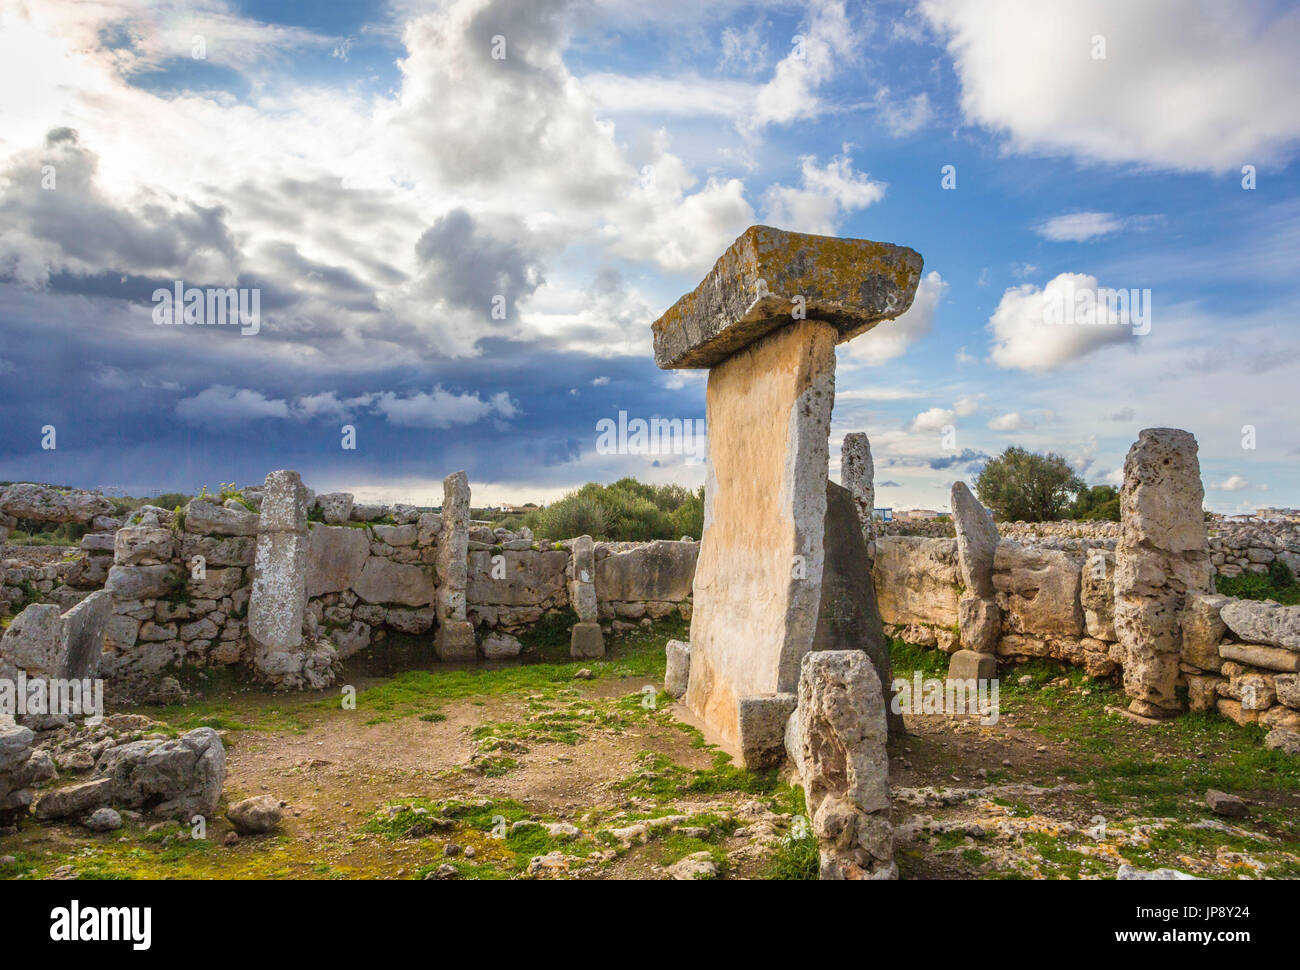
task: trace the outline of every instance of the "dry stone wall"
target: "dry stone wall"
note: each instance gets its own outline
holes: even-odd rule
[[[282,609],[271,610],[263,635],[281,645],[261,655],[310,653],[326,642],[342,661],[394,634],[436,636],[439,620],[440,554],[449,535],[441,515],[403,504],[381,506],[358,503],[347,493],[301,494],[302,522],[297,507],[280,528],[264,529],[266,487],[258,486],[222,503],[210,497],[196,499],[180,512],[145,505],[124,524],[103,516],[100,504],[79,500],[76,507],[95,512],[95,527],[112,530],[87,534],[78,550],[40,550],[60,559],[51,562],[3,561],[0,614],[9,613],[18,632],[36,625],[37,611],[20,623],[16,615],[35,603],[56,619],[102,587],[106,593],[101,673],[110,698],[174,701],[183,696],[174,675],[245,666],[261,680],[287,687],[312,686],[300,662],[280,671],[282,657],[262,663],[248,624],[260,541],[272,563],[280,556],[291,615],[286,626],[272,622]],[[527,528],[515,532],[468,524],[468,483],[460,472],[451,486],[464,490],[464,579],[442,599],[450,621],[465,623],[470,652],[497,659],[519,653],[518,635],[549,614],[577,617],[614,631],[678,613],[689,620],[697,543],[690,540],[624,543],[537,540]],[[574,584],[575,544],[590,558],[583,582]],[[64,508],[57,497],[45,497],[43,507]],[[38,504],[30,490],[23,490],[26,504]],[[298,584],[302,594],[301,621],[297,619]],[[286,632],[301,627],[299,644]],[[573,589],[580,589],[581,604],[573,603]],[[331,664],[321,655],[317,673]],[[285,489],[303,488],[295,479]]]

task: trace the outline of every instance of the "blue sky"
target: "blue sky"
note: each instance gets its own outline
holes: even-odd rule
[[[831,470],[844,432],[871,435],[881,505],[945,508],[949,485],[1013,443],[1066,456],[1089,482],[1115,482],[1139,429],[1172,424],[1198,436],[1208,506],[1224,512],[1299,503],[1300,427],[1293,417],[1300,353],[1294,322],[1300,278],[1300,8],[1267,1],[1190,7],[1179,0],[716,4],[476,0],[436,3],[0,3],[0,30],[0,476],[144,492],[259,480],[272,468],[296,467],[317,490],[348,488],[365,497],[437,502],[445,473],[466,468],[478,502],[548,500],[588,480],[702,481],[702,468],[677,456],[598,455],[596,423],[604,417],[703,417],[704,373],[657,371],[650,356],[650,322],[699,281],[730,242],[751,223],[907,244],[924,255],[926,273],[911,312],[840,347]],[[258,289],[261,330],[155,326],[151,294],[179,279],[192,286]],[[1096,327],[1044,325],[1042,303],[1068,286],[1150,290],[1150,332],[1123,319]],[[357,428],[357,449],[339,447],[344,423]],[[40,447],[50,424],[58,446]]]

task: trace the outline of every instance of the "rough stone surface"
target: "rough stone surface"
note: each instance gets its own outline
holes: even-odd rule
[[[951,655],[947,680],[990,680],[996,677],[996,656],[963,648]]]
[[[1106,549],[1089,549],[1083,565],[1080,598],[1083,609],[1086,633],[1089,637],[1113,643],[1117,638],[1114,628],[1114,581],[1115,559],[1113,551]]]
[[[1126,457],[1121,495],[1121,533],[1116,549],[1114,626],[1124,654],[1124,686],[1134,712],[1152,717],[1176,713],[1180,705],[1175,693],[1182,642],[1181,618],[1187,594],[1212,590],[1212,572],[1202,506],[1204,497],[1195,438],[1189,432],[1173,429],[1144,429]]]
[[[1239,797],[1213,789],[1206,791],[1206,802],[1211,811],[1215,814],[1223,817],[1240,818],[1246,817],[1250,813],[1246,802]]]
[[[56,675],[64,679],[77,680],[96,677],[103,649],[106,625],[112,610],[112,594],[102,590],[91,594],[62,616],[61,621],[64,638],[62,656]]]
[[[690,644],[677,640],[669,640],[665,647],[666,663],[664,689],[672,697],[679,699],[685,695],[689,684],[690,668]]]
[[[700,548],[700,543],[665,540],[658,540],[627,551],[614,552],[596,560],[594,573],[596,592],[602,601],[634,601],[639,600],[682,601],[690,597]]]
[[[1219,654],[1222,659],[1234,661],[1268,670],[1292,673],[1300,671],[1300,653],[1280,648],[1251,644],[1242,644],[1226,642],[1219,645]]]
[[[1282,606],[1269,601],[1231,599],[1221,609],[1221,619],[1236,636],[1245,641],[1269,645],[1300,652],[1300,606]]]
[[[31,676],[56,677],[62,665],[64,645],[63,625],[59,607],[53,604],[31,604],[15,617],[0,639],[0,662],[5,661],[25,671]]]
[[[896,878],[897,870],[893,860],[893,832],[889,822],[890,803],[885,704],[878,677],[864,653],[856,651],[809,652],[803,659],[798,691],[798,712],[803,786],[813,831],[819,842],[821,878],[830,880]]]
[[[865,433],[857,432],[845,435],[841,448],[841,483],[851,494],[869,556],[874,556],[874,541],[876,536],[874,518],[875,495],[874,480],[874,465],[868,437]]]
[[[336,525],[348,522],[351,516],[354,502],[354,498],[351,493],[338,492],[319,494],[316,500],[317,506],[321,511],[321,516],[326,524]]]
[[[591,659],[603,657],[605,653],[605,646],[602,632],[598,623],[590,622],[581,622],[573,625],[571,633],[571,656],[580,659]]]
[[[306,591],[309,598],[342,591],[351,587],[356,583],[370,554],[369,543],[363,529],[341,526],[324,526],[314,523],[310,529]]]
[[[468,577],[468,538],[471,496],[467,476],[462,470],[444,478],[444,501],[441,516],[441,532],[436,552],[437,578],[436,605],[440,626],[446,621],[464,621],[466,616]]]
[[[522,650],[522,642],[514,636],[502,633],[493,633],[484,637],[482,644],[483,656],[489,660],[511,659],[519,656]]]
[[[1003,615],[1003,628],[1005,632],[1053,636],[1082,636],[1084,632],[1083,613],[1080,600],[1081,564],[1062,551],[1027,547],[1008,539],[998,544],[996,555],[994,581]]]
[[[1222,662],[1219,652],[1220,643],[1224,640],[1227,628],[1220,614],[1222,607],[1230,601],[1229,597],[1213,593],[1192,592],[1187,595],[1181,619],[1182,638],[1181,645],[1181,661],[1203,670],[1218,671]]]
[[[594,549],[594,544],[590,536],[584,535],[574,539],[571,546],[571,575],[569,583],[569,591],[570,603],[580,622],[589,623],[598,621],[598,602],[595,581],[597,576]]]
[[[699,286],[681,299],[653,324],[656,365],[666,369],[716,366],[758,339],[796,318],[792,312],[802,309],[809,321],[825,321],[832,329],[836,342],[846,340],[909,309],[922,271],[921,255],[904,247],[869,241],[792,233],[765,226],[754,226],[744,232],[720,258]]]
[[[1275,728],[1266,735],[1264,743],[1266,748],[1272,750],[1279,750],[1292,755],[1300,755],[1300,732],[1279,728]]]
[[[397,563],[382,557],[372,556],[366,560],[359,577],[353,585],[353,589],[364,602],[375,604],[397,604],[414,607],[430,605],[434,602],[434,586],[430,577],[417,565]]]
[[[995,600],[970,595],[961,597],[958,603],[958,624],[961,644],[967,650],[991,655],[996,652],[1002,629],[1002,611]]]
[[[999,540],[998,530],[991,512],[978,501],[964,482],[958,481],[952,484],[950,499],[958,550],[958,562],[962,581],[968,592],[984,599],[991,599],[997,594],[993,582],[994,562]]]
[[[240,835],[262,834],[272,832],[279,826],[282,816],[282,807],[278,798],[268,794],[263,794],[242,800],[229,807],[225,815]]]
[[[950,628],[958,622],[958,580],[956,540],[903,536],[881,536],[877,538],[874,564],[875,586],[880,613],[884,622],[895,625],[928,624]]]
[[[739,745],[744,764],[751,769],[761,769],[779,765],[784,753],[784,738],[786,724],[797,703],[797,694],[784,692],[771,695],[742,697],[738,705]]]
[[[256,536],[259,530],[260,516],[245,509],[230,509],[213,503],[205,499],[195,498],[186,506],[185,531],[193,534],[206,535],[239,536]]]
[[[860,649],[868,655],[880,678],[882,692],[887,702],[887,716],[891,733],[902,734],[905,730],[902,715],[894,713],[888,703],[893,695],[889,642],[885,637],[858,515],[850,490],[828,481],[824,539],[824,568],[817,623],[812,646],[813,651]]]
[[[60,490],[38,484],[18,483],[0,488],[0,512],[17,519],[63,523],[90,524],[96,516],[109,514],[113,507],[102,495],[81,490]]]
[[[296,471],[278,470],[268,474],[262,496],[260,519],[248,613],[248,635],[253,649],[252,664],[258,678],[275,687],[284,689],[321,688],[333,682],[338,654],[332,644],[303,634],[307,599],[306,585],[310,542],[307,531],[308,492]]]
[[[833,400],[836,332],[828,323],[802,320],[766,336],[710,370],[707,393],[710,452],[706,473],[704,529],[695,576],[691,635],[693,671],[685,703],[728,742],[739,743],[739,698],[794,691],[801,657],[812,644],[820,598],[828,459],[828,433]]]
[[[477,651],[473,623],[463,620],[447,620],[440,622],[434,643],[435,652],[442,661],[465,661],[475,659]]]

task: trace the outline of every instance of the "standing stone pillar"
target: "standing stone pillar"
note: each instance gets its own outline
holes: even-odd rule
[[[1124,685],[1133,713],[1151,717],[1169,717],[1181,709],[1175,692],[1182,642],[1181,615],[1188,593],[1211,591],[1212,572],[1202,506],[1204,493],[1200,477],[1197,442],[1191,433],[1174,428],[1144,429],[1126,456],[1121,501],[1121,533],[1116,549],[1114,627],[1124,654]]]
[[[845,435],[841,449],[841,483],[850,493],[857,511],[869,558],[874,561],[874,546],[876,535],[874,516],[875,493],[874,484],[874,465],[868,437],[865,433],[856,432]]]
[[[303,636],[306,607],[306,581],[309,545],[307,519],[308,492],[296,471],[278,470],[267,474],[260,512],[253,580],[249,603],[248,626],[254,672],[261,679],[277,687],[293,689],[307,687],[317,689],[332,684],[337,653],[331,645]]]
[[[835,346],[908,309],[921,273],[921,256],[908,249],[883,243],[796,234],[756,225],[740,236],[694,292],[685,296],[653,325],[656,363],[664,369],[708,367],[707,410],[710,449],[706,473],[704,530],[695,574],[687,706],[726,742],[738,747],[746,766],[761,767],[781,757],[786,723],[795,706],[801,659],[813,646],[822,602],[828,474],[828,437],[834,392]]]
[[[990,679],[996,674],[996,649],[1001,631],[1002,613],[997,603],[993,577],[995,556],[999,540],[999,534],[991,512],[978,501],[964,482],[953,482],[951,493],[951,507],[957,540],[959,569],[965,590],[958,602],[958,621],[961,649],[955,652],[950,661],[949,680]]]
[[[443,661],[472,660],[477,656],[473,626],[466,618],[468,579],[468,540],[471,495],[466,473],[461,471],[445,477],[441,532],[437,548],[436,563],[438,580],[436,602],[438,629],[435,635],[435,652]]]
[[[571,545],[571,564],[572,574],[569,584],[570,602],[579,619],[571,631],[571,657],[585,659],[604,657],[605,652],[603,637],[598,621],[597,593],[594,582],[595,572],[594,542],[590,536],[583,535],[574,539]]]

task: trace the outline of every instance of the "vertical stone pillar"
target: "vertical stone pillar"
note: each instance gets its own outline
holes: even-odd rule
[[[1149,717],[1168,717],[1181,710],[1175,692],[1182,642],[1181,617],[1187,594],[1211,591],[1212,572],[1202,506],[1204,493],[1200,477],[1197,441],[1189,432],[1168,428],[1144,429],[1126,457],[1121,495],[1121,533],[1116,549],[1114,628],[1124,654],[1124,685],[1132,712]]]
[[[787,720],[794,709],[801,659],[812,648],[821,620],[825,642],[869,642],[872,632],[857,621],[873,612],[850,595],[838,599],[842,608],[822,615],[828,475],[828,438],[834,394],[835,345],[902,313],[910,306],[921,271],[921,256],[908,249],[881,243],[797,234],[756,225],[737,238],[694,292],[683,297],[653,325],[656,362],[662,369],[710,367],[706,404],[710,447],[706,475],[704,528],[694,580],[689,682],[684,701],[723,742],[738,748],[747,767],[762,767],[781,757]],[[852,520],[855,548],[861,549],[861,525]]]
[[[875,492],[874,485],[874,465],[868,437],[865,433],[856,432],[845,435],[841,449],[841,485],[850,492],[861,524],[863,539],[866,544],[868,556],[874,560],[874,545],[876,534],[874,519]]]
[[[887,747],[886,703],[875,671],[864,652],[854,651],[816,651],[804,656],[798,688],[797,735],[801,750],[797,759],[813,829],[820,848],[820,877],[825,880],[896,879],[898,871],[893,860],[894,834],[889,820],[890,800]]]
[[[267,475],[259,519],[253,579],[249,603],[248,626],[254,672],[261,679],[279,688],[325,687],[333,681],[336,653],[331,645],[304,636],[309,539],[307,521],[308,492],[296,471],[276,470]]]
[[[991,512],[978,501],[964,482],[953,482],[951,493],[951,508],[957,540],[959,569],[965,590],[958,602],[958,625],[962,649],[955,652],[950,662],[949,679],[991,679],[996,673],[996,648],[1000,636],[1002,618],[993,581],[994,561],[999,540],[999,534]]]
[[[603,657],[605,653],[603,637],[598,621],[597,594],[595,586],[595,568],[594,543],[591,537],[585,535],[575,538],[571,545],[571,567],[572,573],[569,583],[570,602],[579,619],[571,631],[571,657],[583,659]]]
[[[444,478],[444,496],[441,531],[436,556],[438,583],[436,594],[438,629],[435,635],[435,651],[441,660],[447,661],[475,659],[476,649],[473,626],[466,618],[468,578],[468,540],[471,495],[466,472],[460,471]]]

